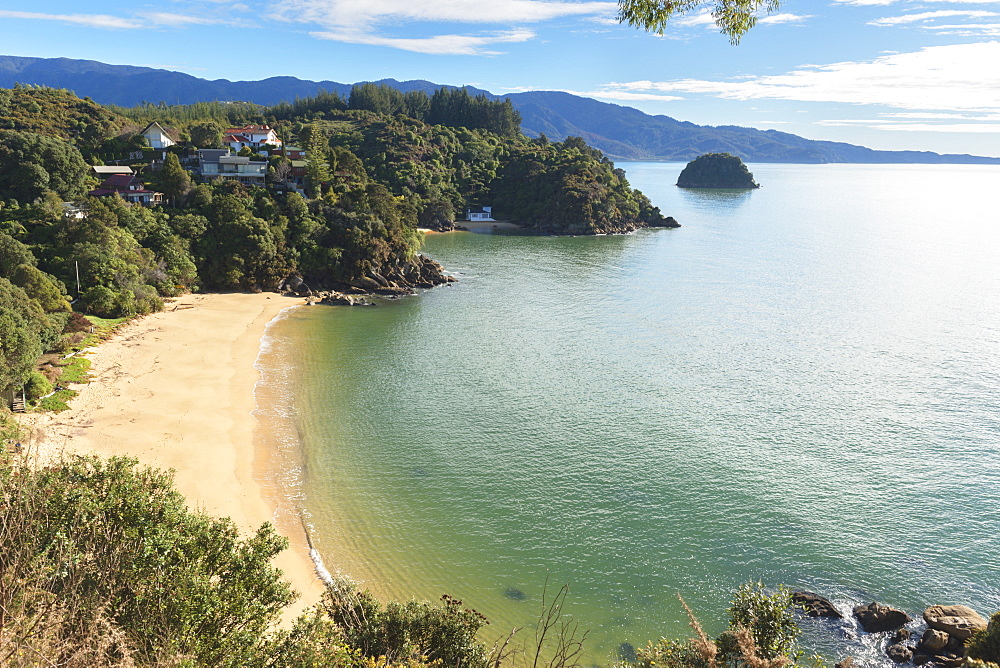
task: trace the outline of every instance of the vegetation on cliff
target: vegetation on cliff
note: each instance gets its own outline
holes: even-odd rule
[[[761,187],[754,180],[753,175],[739,157],[724,153],[710,153],[700,156],[687,164],[678,177],[677,186],[687,188],[751,189]]]

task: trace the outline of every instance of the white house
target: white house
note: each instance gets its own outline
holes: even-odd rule
[[[176,144],[177,142],[173,140],[159,124],[154,121],[149,124],[140,134],[146,138],[152,148],[162,149]]]
[[[484,221],[494,221],[492,214],[492,207],[484,206],[485,207],[471,208],[467,209],[467,220],[471,222]]]
[[[245,147],[253,149],[258,149],[266,145],[280,147],[282,142],[273,129],[266,125],[249,124],[239,128],[229,128],[225,130],[223,143],[237,151]]]

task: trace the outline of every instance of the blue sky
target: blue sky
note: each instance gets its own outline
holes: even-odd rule
[[[712,23],[707,7],[675,21],[662,37],[616,23],[616,2],[556,0],[191,0],[73,2],[58,0],[29,3],[0,0],[0,53],[6,55],[78,58],[179,70],[203,78],[258,79],[280,75],[348,82],[386,78],[419,79],[454,85],[472,84],[499,94],[537,89],[563,90],[701,124],[730,124],[781,130],[811,138],[844,141],[882,149],[907,149],[1000,156],[1000,0],[786,0],[734,47]]]

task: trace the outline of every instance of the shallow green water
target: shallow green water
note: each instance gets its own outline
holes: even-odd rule
[[[995,212],[1000,168],[959,166],[753,165],[761,190],[747,193],[681,191],[673,186],[682,164],[625,163],[631,181],[685,227],[618,237],[558,238],[456,234],[431,237],[425,250],[459,276],[458,284],[368,309],[298,308],[269,330],[271,342],[286,353],[267,381],[286,388],[297,431],[289,434],[289,448],[303,448],[299,467],[291,472],[324,562],[388,594],[433,599],[450,592],[494,619],[496,631],[535,618],[544,582],[572,587],[568,610],[590,631],[589,660],[609,664],[628,645],[687,633],[676,591],[718,632],[730,592],[750,578],[823,592],[844,607],[876,598],[917,612],[930,603],[966,602],[988,614],[1000,608],[1000,216]],[[847,624],[812,629],[809,642],[830,654],[847,652],[876,661],[876,641],[851,641],[854,629]]]

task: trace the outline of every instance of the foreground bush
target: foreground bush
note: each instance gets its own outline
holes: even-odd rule
[[[967,641],[968,656],[973,659],[1000,667],[1000,612],[996,612],[990,619],[987,629],[977,633]]]
[[[768,594],[760,582],[744,584],[737,590],[729,611],[729,622],[727,630],[714,640],[706,635],[697,619],[681,597],[681,602],[689,616],[696,637],[684,641],[664,639],[637,652],[637,665],[642,668],[780,668],[795,663],[802,656],[795,643],[800,629],[795,621],[791,593],[781,586],[775,593]]]
[[[0,665],[36,665],[27,659],[34,656],[39,665],[127,665],[122,661],[155,664],[173,657],[187,657],[190,665],[241,666],[257,661],[265,645],[265,634],[294,596],[270,561],[287,543],[266,523],[250,538],[240,539],[233,523],[188,511],[169,474],[139,466],[134,459],[76,457],[58,466],[37,470],[7,460],[0,465],[0,570]]]

